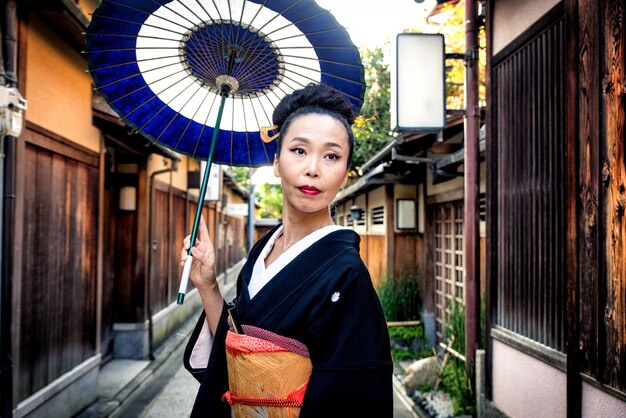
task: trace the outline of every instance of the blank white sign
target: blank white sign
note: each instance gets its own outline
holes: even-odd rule
[[[395,58],[392,62],[395,66],[391,72],[391,126],[394,131],[399,132],[439,131],[445,127],[445,42],[442,34],[400,33],[396,38]]]

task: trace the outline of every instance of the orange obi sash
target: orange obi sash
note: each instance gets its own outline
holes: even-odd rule
[[[298,418],[312,369],[312,364],[306,346],[298,341],[281,336],[255,327],[243,325],[244,335],[228,331],[226,339],[226,354],[228,371],[229,391],[222,396],[229,403],[236,418],[259,417],[284,418]]]

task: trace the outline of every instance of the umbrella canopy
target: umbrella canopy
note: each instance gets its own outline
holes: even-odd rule
[[[312,82],[325,84],[341,92],[359,111],[365,90],[364,73],[359,54],[346,31],[327,10],[321,8],[312,0],[104,0],[93,16],[88,30],[86,50],[89,67],[97,89],[124,121],[150,139],[178,152],[199,159],[209,159],[216,120],[220,120],[212,160],[223,165],[258,166],[272,163],[276,143],[264,143],[260,136],[261,127],[272,125],[271,117],[274,108],[285,95]],[[222,88],[226,84],[231,88],[221,107]]]

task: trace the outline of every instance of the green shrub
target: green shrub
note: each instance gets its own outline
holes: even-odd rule
[[[420,320],[421,302],[419,283],[419,276],[416,271],[413,271],[406,267],[402,267],[399,277],[387,277],[376,289],[387,321],[401,321]]]
[[[453,357],[451,357],[447,365],[440,375],[442,387],[450,396],[453,403],[455,416],[468,414],[472,415],[476,413],[475,399],[473,394],[471,382],[466,375],[465,363]]]
[[[453,402],[455,415],[474,414],[476,410],[475,401],[472,388],[472,383],[467,375],[465,363],[451,355],[448,364],[441,374],[442,386],[445,391],[450,394]],[[458,303],[454,303],[451,308],[450,318],[446,326],[446,335],[449,339],[453,334],[456,337],[452,348],[461,354],[465,354],[465,305]]]

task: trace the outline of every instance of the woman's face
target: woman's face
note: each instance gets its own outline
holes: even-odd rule
[[[341,123],[330,116],[317,114],[306,114],[295,118],[291,123],[282,141],[280,157],[276,156],[274,162],[274,171],[276,176],[281,178],[285,205],[290,209],[305,213],[314,213],[322,210],[326,211],[339,190],[346,183],[348,173],[347,160],[349,153],[348,135]]]

